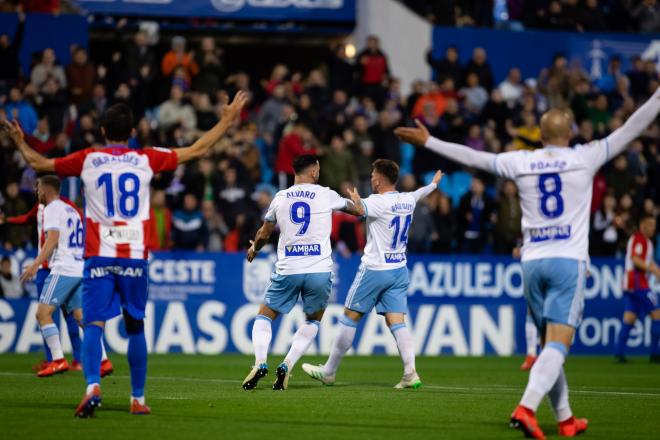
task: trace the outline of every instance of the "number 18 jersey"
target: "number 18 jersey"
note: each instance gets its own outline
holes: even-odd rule
[[[524,238],[524,244],[522,250],[522,261],[546,258],[566,258],[588,261],[588,241],[593,177],[602,164],[608,160],[609,152],[607,141],[603,140],[584,145],[578,145],[573,148],[550,146],[533,151],[515,151],[496,155],[493,167],[497,174],[514,179],[518,187],[522,211],[522,227]]]
[[[155,148],[133,149],[122,146],[109,146],[101,149],[89,148],[55,160],[55,167],[57,174],[63,177],[70,176],[80,176],[83,184],[85,207],[85,258],[96,256],[133,259],[147,259],[150,231],[150,183],[153,175],[161,171],[174,170],[177,165],[177,154],[171,150]]]
[[[278,242],[278,260],[276,264],[276,273],[283,275],[290,275],[306,273],[318,273],[331,272],[333,263],[331,255],[332,251],[330,237],[332,226],[332,211],[344,209],[349,201],[331,189],[313,184],[298,184],[277,193],[274,198],[265,216],[266,221],[279,224],[280,234]]]

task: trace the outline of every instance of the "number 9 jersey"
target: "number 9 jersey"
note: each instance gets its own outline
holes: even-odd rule
[[[522,250],[522,261],[526,261],[544,258],[565,258],[588,261],[588,250],[589,228],[593,178],[602,164],[609,160],[609,149],[607,139],[573,147],[547,147],[533,151],[516,151],[499,154],[495,157],[493,165],[494,171],[498,174],[515,180],[520,194],[524,243]]]
[[[331,272],[333,263],[331,255],[332,251],[330,237],[332,226],[332,212],[336,210],[343,210],[350,202],[329,188],[313,184],[299,184],[277,193],[274,198],[265,216],[265,221],[277,223],[280,229],[280,234],[278,242],[278,260],[276,264],[276,273],[282,275],[288,275]]]
[[[163,171],[174,170],[177,165],[177,154],[172,150],[156,148],[132,149],[122,146],[111,146],[99,149],[89,148],[55,160],[56,173],[61,176],[80,176],[83,184],[85,221],[85,258],[100,256],[114,258],[147,259],[150,232],[150,183],[153,175]]]

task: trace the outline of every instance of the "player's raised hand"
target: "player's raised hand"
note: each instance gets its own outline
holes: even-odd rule
[[[14,120],[11,122],[7,120],[0,120],[0,127],[5,134],[11,139],[13,143],[16,148],[22,141],[23,143],[24,136],[23,132],[18,122]]]
[[[345,212],[358,216],[362,216],[365,214],[363,205],[362,200],[357,188],[353,187],[354,188],[347,188],[346,190],[352,203],[353,203],[353,208]]]
[[[26,282],[33,279],[35,277],[38,270],[38,266],[33,263],[34,264],[32,264],[25,268],[24,272],[21,274],[20,279],[21,282]]]
[[[254,241],[250,239],[250,243],[251,245],[247,252],[247,261],[251,263],[254,259],[258,253],[254,246]]]
[[[428,129],[417,119],[415,119],[416,128],[412,127],[399,127],[395,129],[394,133],[403,141],[412,144],[422,146],[424,145],[430,136]]]
[[[441,181],[444,175],[442,171],[441,170],[437,170],[432,180],[432,184],[433,183],[437,186]]]
[[[230,105],[227,95],[223,98],[223,102],[221,110],[222,119],[228,118],[229,120],[233,122],[235,118],[239,116],[241,111],[247,102],[248,100],[248,95],[243,91],[238,91]]]

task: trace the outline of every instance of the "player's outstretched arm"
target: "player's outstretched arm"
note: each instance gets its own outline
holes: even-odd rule
[[[275,222],[265,221],[261,228],[256,232],[255,239],[250,241],[251,245],[247,252],[247,258],[248,262],[252,262],[256,256],[263,246],[267,243],[275,228]]]
[[[440,169],[435,174],[433,179],[431,183],[416,190],[412,194],[416,201],[425,198],[438,188],[438,185],[442,179],[444,175]]]
[[[58,244],[59,238],[59,230],[49,230],[44,245],[32,264],[26,268],[19,278],[23,282],[30,280],[34,278],[40,266],[49,259]]]
[[[356,188],[349,189],[347,190],[350,198],[349,202],[346,205],[344,212],[354,216],[361,217],[365,215],[365,211],[363,203],[360,195]]]
[[[206,154],[211,147],[222,138],[240,114],[242,109],[248,100],[247,94],[240,90],[235,96],[231,104],[228,103],[228,99],[226,96],[221,110],[222,116],[220,121],[212,128],[203,135],[194,143],[190,146],[176,149],[178,164],[199,158]]]
[[[431,136],[428,130],[419,120],[415,120],[417,127],[399,127],[395,129],[395,133],[402,141],[419,146],[423,146],[447,158],[467,166],[480,169],[488,172],[495,173],[494,166],[496,155],[492,153],[477,151],[467,146],[443,141]]]
[[[50,159],[43,156],[28,145],[25,141],[24,134],[17,121],[10,122],[6,120],[2,120],[0,123],[0,128],[12,141],[24,158],[30,167],[31,167],[38,173],[55,171],[55,163],[54,159]]]
[[[631,141],[640,136],[643,132],[656,118],[660,112],[660,88],[658,88],[652,96],[629,117],[624,124],[605,138],[605,143],[609,150],[606,161],[619,155],[627,146]]]

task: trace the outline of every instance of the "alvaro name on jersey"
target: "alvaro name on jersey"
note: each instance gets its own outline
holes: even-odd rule
[[[172,150],[157,148],[132,149],[122,146],[109,146],[101,149],[91,148],[55,160],[56,173],[62,177],[79,175],[82,179],[85,201],[85,258],[93,256],[139,259],[146,259],[150,234],[150,183],[153,175],[163,171],[171,171],[177,168],[177,154]]]
[[[330,235],[332,224],[332,211],[344,209],[349,202],[334,191],[328,188],[313,184],[298,184],[277,193],[274,198],[265,216],[266,221],[279,224],[280,234],[278,242],[278,260],[276,264],[276,273],[283,275],[289,275],[305,273],[323,273],[332,271],[332,265]]]

